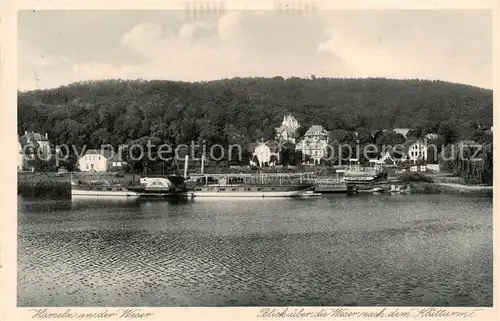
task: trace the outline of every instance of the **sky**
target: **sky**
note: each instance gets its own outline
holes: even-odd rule
[[[92,11],[72,10],[60,11],[20,11],[18,17],[18,90],[24,90],[52,88],[80,81],[108,79],[159,79],[189,81],[201,81],[237,77],[333,77],[363,78],[373,77],[440,80],[488,88],[493,88],[492,59],[492,17],[490,11],[414,10],[370,10],[323,11],[294,13],[274,11],[226,11],[217,15],[198,17],[190,15],[188,11]]]

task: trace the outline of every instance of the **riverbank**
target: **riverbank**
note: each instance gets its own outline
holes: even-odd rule
[[[129,174],[124,175],[124,177],[116,177],[116,173],[87,173],[83,172],[65,173],[42,173],[22,172],[18,174],[17,189],[18,195],[33,197],[38,196],[63,197],[69,197],[71,194],[71,179],[75,180],[100,180],[115,181],[121,184],[129,184],[133,179],[133,175]]]
[[[444,183],[436,182],[432,183],[424,182],[413,182],[409,184],[411,189],[411,193],[432,194],[449,194],[468,195],[489,196],[493,196],[493,186],[474,186],[451,183]]]
[[[116,173],[92,173],[80,172],[59,174],[59,173],[30,173],[18,173],[18,194],[24,196],[36,196],[69,197],[71,194],[71,188],[70,184],[71,176],[73,180],[101,180],[114,181],[118,183],[128,185],[134,180],[134,175],[125,173],[124,177],[116,177]],[[475,186],[462,184],[459,178],[443,174],[431,176],[433,182],[406,182],[410,187],[412,193],[429,194],[459,194],[482,195],[493,196],[493,186]],[[387,181],[383,183],[375,183],[364,186],[366,190],[378,187],[388,190],[392,184],[400,184],[403,182],[395,182]],[[135,179],[139,178],[136,175]]]

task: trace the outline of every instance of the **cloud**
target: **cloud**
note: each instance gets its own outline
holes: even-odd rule
[[[332,53],[323,53],[316,50],[316,38],[321,37],[321,32],[313,20],[304,18],[294,25],[293,21],[298,17],[291,17],[273,22],[271,13],[261,12],[252,13],[230,12],[221,17],[216,23],[208,22],[184,23],[177,32],[166,29],[157,24],[142,24],[134,27],[122,37],[122,44],[145,59],[142,67],[151,76],[171,79],[194,80],[206,80],[237,76],[291,76],[302,75],[304,71],[320,73],[328,71],[345,69],[345,65]],[[290,38],[285,36],[288,31],[298,37]]]
[[[18,73],[19,89],[31,89],[53,87],[60,85],[59,81],[55,76],[62,73],[68,66],[70,64],[68,60],[63,57],[56,56],[38,48],[32,46],[27,42],[21,40],[18,44]]]
[[[359,13],[358,21],[363,20],[362,24],[339,17],[332,22],[326,32],[329,39],[318,44],[318,50],[326,52],[334,52],[348,64],[353,77],[372,77],[436,79],[488,87],[492,87],[492,57],[491,22],[488,18],[488,12],[418,11],[389,11],[383,13],[383,17],[370,15],[370,13]]]
[[[52,87],[77,81],[114,78],[137,79],[164,79],[194,81],[234,77],[258,76],[269,77],[278,76],[289,77],[294,76],[357,77],[424,78],[466,83],[488,87],[492,86],[491,63],[491,23],[485,14],[412,11],[320,12],[316,14],[282,13],[267,11],[226,12],[216,19],[198,20],[194,21],[175,19],[175,23],[168,23],[158,18],[127,25],[120,16],[106,15],[110,31],[104,30],[93,48],[91,35],[82,34],[82,29],[67,29],[64,36],[73,44],[53,46],[38,41],[38,47],[20,38],[19,63],[19,87],[23,89]],[[85,47],[78,45],[77,37],[84,37]],[[119,24],[121,32],[112,28]],[[39,34],[43,38],[43,28]],[[37,32],[35,27],[30,32]]]

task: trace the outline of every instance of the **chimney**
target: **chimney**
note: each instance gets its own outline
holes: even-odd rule
[[[45,134],[45,138],[48,139],[48,133],[46,132]]]
[[[29,132],[25,131],[25,135],[29,134],[27,133]]]

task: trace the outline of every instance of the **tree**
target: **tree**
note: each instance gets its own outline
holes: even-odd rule
[[[276,154],[275,156],[274,154],[270,156],[270,160],[269,163],[271,163],[276,164],[278,160],[278,157],[277,159]]]
[[[397,133],[393,131],[388,131],[378,135],[377,139],[375,140],[375,144],[378,146],[394,146],[398,144],[402,144],[406,141],[405,137],[401,134]]]
[[[296,150],[295,153],[294,161],[293,165],[297,166],[298,165],[302,164],[302,163],[305,159],[303,152],[300,150]]]
[[[354,144],[356,141],[356,136],[354,132],[348,131],[341,129],[334,129],[330,134],[330,141],[334,142],[335,141],[336,141],[340,143]]]
[[[440,124],[438,129],[437,134],[442,137],[445,145],[447,145],[451,143],[454,143],[459,137],[458,129],[456,123],[452,121],[445,121]]]
[[[424,134],[423,133],[424,128],[422,127],[417,127],[409,130],[407,134],[407,137],[412,137],[417,139],[422,138]]]
[[[311,125],[322,125],[333,132],[331,139],[341,144],[356,144],[353,132],[358,131],[360,143],[364,144],[379,140],[379,130],[373,140],[369,128],[384,129],[399,127],[413,127],[422,128],[422,134],[439,132],[444,135],[445,145],[461,139],[489,140],[487,136],[477,131],[481,124],[493,124],[493,91],[474,87],[433,81],[370,79],[331,79],[327,78],[303,79],[294,77],[289,79],[275,78],[238,78],[196,83],[165,81],[95,81],[76,83],[53,89],[22,92],[18,93],[18,131],[20,135],[25,131],[48,132],[52,144],[75,145],[80,151],[84,145],[91,147],[109,143],[116,147],[121,144],[128,144],[142,137],[154,137],[174,148],[179,145],[206,140],[208,145],[217,144],[247,144],[264,139],[271,139],[284,114],[292,112],[302,125],[297,133],[302,137]],[[302,160],[289,154],[289,162]]]
[[[256,164],[256,165],[260,165],[259,159],[257,155],[253,155],[252,160],[252,162]]]
[[[289,142],[285,142],[279,153],[279,159],[282,165],[284,166],[295,165],[295,145]]]
[[[370,130],[366,127],[359,127],[356,131],[357,135],[357,139],[358,139],[360,144],[363,145],[369,144],[372,143],[373,137]]]

